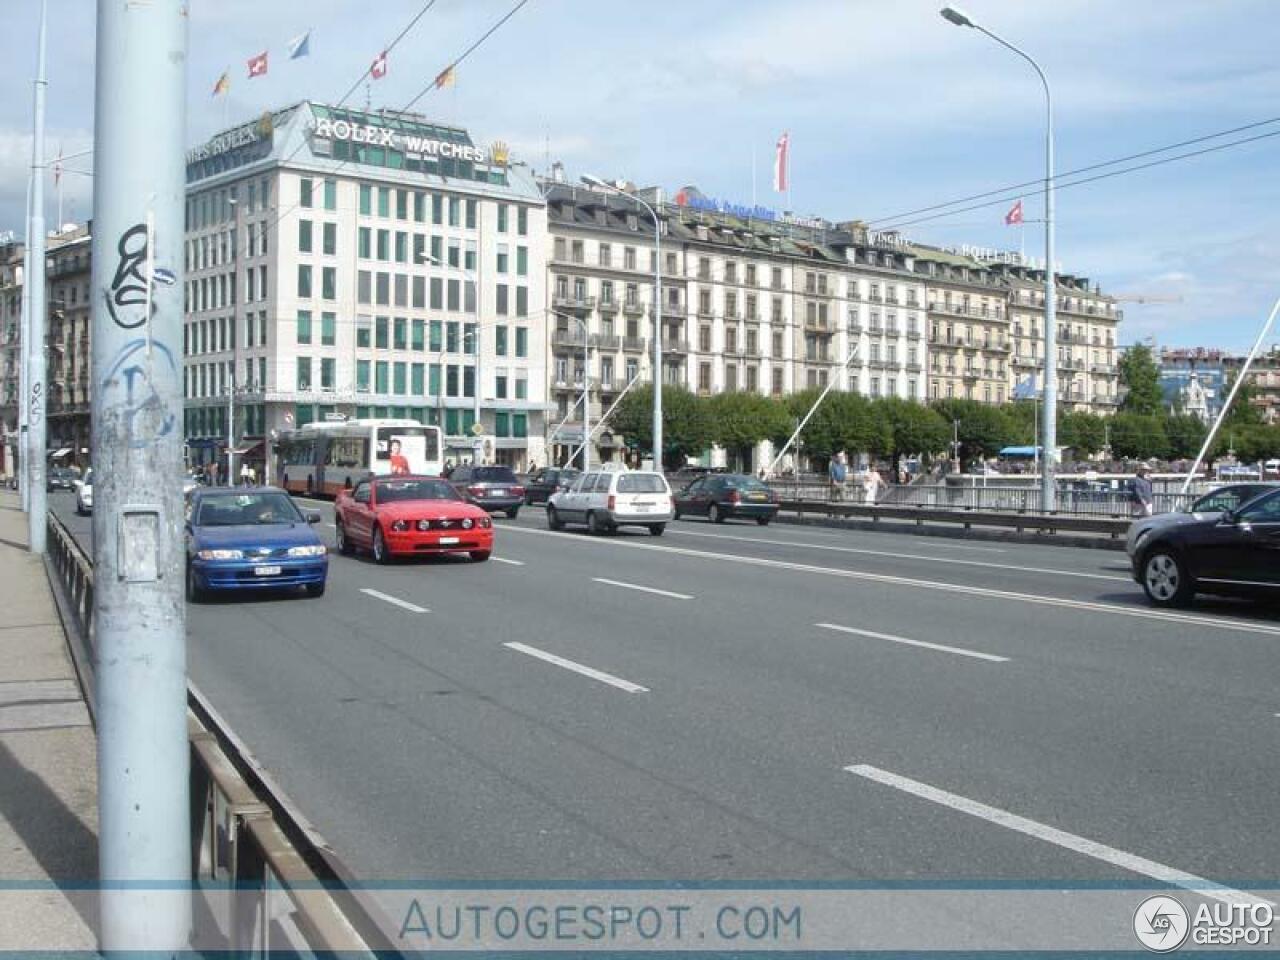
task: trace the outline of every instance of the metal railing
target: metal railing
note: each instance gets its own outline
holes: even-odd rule
[[[368,899],[351,888],[351,874],[326,847],[314,842],[312,832],[269,785],[238,740],[193,684],[188,683],[188,737],[190,746],[191,854],[193,892],[203,899],[210,917],[223,918],[218,932],[230,953],[245,957],[268,956],[282,950],[293,952],[296,945],[289,940],[288,927],[295,929],[309,950],[352,958],[394,955],[392,933]],[[96,720],[96,704],[93,699],[93,568],[91,559],[52,512],[47,519],[48,542],[47,569],[91,715]]]

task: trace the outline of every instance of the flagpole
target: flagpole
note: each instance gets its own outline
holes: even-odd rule
[[[56,230],[60,231],[63,223],[63,202],[62,171],[61,164],[63,151],[60,145],[58,160],[56,167],[55,185],[57,196],[57,221],[55,227]]]
[[[756,160],[756,153],[753,141],[751,149],[751,199],[753,210],[757,203],[757,183]]]

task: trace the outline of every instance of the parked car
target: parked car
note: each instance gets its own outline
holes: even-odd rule
[[[92,514],[93,504],[93,469],[87,469],[84,475],[75,485],[76,495],[76,513],[81,516]]]
[[[1163,607],[1188,605],[1197,592],[1246,596],[1280,597],[1280,489],[1276,489],[1212,518],[1177,524],[1153,531],[1133,559],[1133,575],[1154,605]]]
[[[361,549],[368,549],[376,562],[386,563],[396,556],[415,556],[444,553],[467,553],[474,561],[486,561],[491,554],[493,541],[493,522],[485,510],[466,501],[447,480],[432,477],[398,476],[362,480],[352,490],[340,492],[335,503],[335,522],[338,550],[348,556]]]
[[[71,491],[75,489],[77,474],[69,468],[53,467],[46,472],[46,488],[47,492],[58,490]]]
[[[455,467],[448,479],[462,497],[469,502],[490,512],[504,511],[509,518],[516,519],[520,506],[524,504],[525,489],[511,468],[506,466],[473,466],[465,464]]]
[[[743,474],[711,474],[694,480],[674,495],[674,519],[692,515],[705,516],[713,522],[721,523],[728,519],[737,517],[753,519],[760,525],[767,525],[778,513],[779,499],[769,486],[759,479]]]
[[[576,468],[546,468],[529,477],[525,484],[524,502],[529,505],[546,502],[552,494],[571,485],[581,471]]]
[[[653,536],[662,536],[666,525],[674,516],[674,506],[669,485],[661,474],[648,471],[594,471],[579,476],[570,488],[553,493],[546,504],[548,525],[552,530],[559,530],[569,523],[584,523],[592,534],[613,533],[619,526],[645,526]]]
[[[1208,519],[1215,519],[1227,510],[1233,509],[1270,490],[1280,488],[1280,484],[1255,482],[1223,486],[1203,495],[1181,510],[1140,518],[1132,522],[1129,528],[1126,541],[1126,551],[1131,560],[1144,541],[1153,531],[1179,524]]]
[[[186,598],[194,603],[214,591],[292,587],[303,586],[310,597],[324,594],[328,568],[327,550],[312,526],[322,518],[315,510],[303,514],[285,491],[277,488],[207,488],[199,488],[187,495],[186,544]]]

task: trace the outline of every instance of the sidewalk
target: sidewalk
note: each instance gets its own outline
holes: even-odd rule
[[[78,685],[42,561],[27,554],[27,520],[16,492],[0,491],[0,891],[23,890],[21,913],[0,909],[0,952],[22,950],[35,942],[52,949],[94,949],[94,921],[84,889],[97,883],[97,816],[96,739]],[[57,887],[82,888],[74,903]]]

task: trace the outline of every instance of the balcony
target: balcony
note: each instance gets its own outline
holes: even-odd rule
[[[1090,369],[1092,373],[1106,375],[1115,375],[1117,372],[1117,368],[1111,365],[1099,364],[1093,364]]]
[[[713,311],[705,310],[699,308],[696,317],[698,321],[710,323],[718,319],[718,314]]]
[[[596,298],[592,296],[579,297],[571,295],[562,295],[558,294],[553,297],[553,307],[559,309],[581,311],[590,311],[595,308]]]
[[[908,372],[922,372],[923,366],[918,362],[909,362],[904,366]]]
[[[599,311],[602,315],[609,314],[617,314],[620,305],[614,300],[601,300],[598,306]]]
[[[966,368],[962,371],[962,375],[965,380],[977,380],[980,376],[980,371],[976,368]]]
[[[910,340],[920,340],[922,336],[922,332],[918,329],[913,328],[909,328],[906,333],[907,338]]]
[[[554,347],[582,348],[586,343],[586,335],[580,331],[573,331],[557,330],[553,332],[552,343]]]
[[[638,301],[625,301],[622,305],[622,310],[625,315],[630,316],[642,316],[645,311],[644,304]]]
[[[850,335],[859,335],[865,330],[860,321],[850,321],[847,325],[847,330]]]
[[[620,348],[622,342],[622,338],[616,335],[609,335],[601,334],[599,335],[592,335],[591,340],[592,345],[600,349],[616,351]]]
[[[834,290],[830,288],[822,288],[806,286],[803,294],[807,297],[822,299],[831,299],[834,295]]]
[[[833,325],[830,320],[825,320],[814,318],[808,318],[805,322],[804,329],[809,332],[813,332],[828,335],[834,333]]]
[[[662,344],[662,349],[664,353],[679,354],[687,354],[691,352],[691,345],[687,340],[679,339],[668,339],[664,337]]]
[[[622,349],[626,352],[635,352],[642,353],[646,351],[647,342],[645,338],[629,337],[622,337]]]

